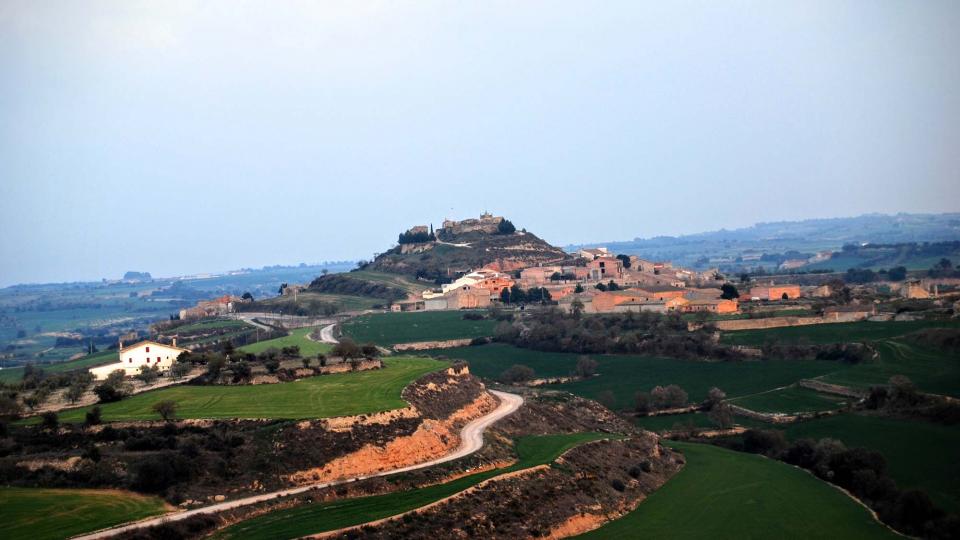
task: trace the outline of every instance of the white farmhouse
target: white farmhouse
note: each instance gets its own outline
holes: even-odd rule
[[[89,369],[96,379],[100,380],[104,379],[112,372],[116,370],[123,370],[128,377],[139,373],[142,366],[155,367],[163,372],[167,371],[180,354],[188,350],[176,346],[175,339],[172,345],[167,345],[152,341],[143,341],[127,347],[120,346],[119,353],[119,362]]]

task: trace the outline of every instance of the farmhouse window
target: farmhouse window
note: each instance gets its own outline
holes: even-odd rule
[[[133,358],[132,357],[128,359],[128,363],[132,363],[133,362]]]
[[[146,348],[146,352],[148,353],[150,352],[150,348],[148,345]]]

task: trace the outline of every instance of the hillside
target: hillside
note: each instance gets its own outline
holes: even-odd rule
[[[928,214],[901,214],[894,215],[872,214],[852,217],[759,223],[749,227],[730,230],[725,229],[688,235],[638,238],[628,241],[603,242],[589,245],[604,245],[616,253],[632,254],[655,260],[671,260],[676,264],[699,267],[715,266],[734,262],[737,257],[748,258],[751,254],[796,252],[813,253],[825,250],[836,251],[849,244],[894,244],[916,242],[943,242],[960,240],[960,213]],[[584,246],[572,245],[565,248],[569,251]]]
[[[428,233],[425,226],[414,227],[400,236],[400,244],[381,254],[373,261],[365,265],[362,269],[410,276],[432,281],[445,279],[469,270],[484,267],[507,271],[542,262],[556,261],[568,257],[563,250],[551,245],[534,234],[523,230],[516,230],[508,220],[486,214],[477,219],[469,219],[461,221],[445,221],[442,228]]]

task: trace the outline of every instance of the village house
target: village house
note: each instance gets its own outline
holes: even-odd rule
[[[771,285],[765,286],[755,286],[750,289],[749,296],[744,299],[755,300],[761,300],[776,301],[788,299],[796,299],[801,297],[801,290],[799,285],[793,285],[789,284],[781,285]]]
[[[236,304],[243,301],[240,297],[228,295],[223,296],[209,301],[204,301],[198,302],[196,306],[191,308],[181,309],[179,315],[181,320],[194,320],[209,317],[222,316],[233,312]]]
[[[109,374],[116,370],[122,370],[128,376],[136,375],[144,366],[158,369],[162,372],[167,372],[179,355],[188,349],[176,347],[176,338],[170,346],[154,341],[142,341],[133,345],[126,347],[120,341],[120,348],[118,352],[119,362],[89,369],[90,373],[98,380],[106,379]]]
[[[586,259],[590,261],[600,257],[606,257],[610,256],[608,248],[604,247],[599,247],[595,248],[588,248],[580,249],[577,253],[578,257]]]
[[[689,300],[679,308],[680,311],[686,313],[707,312],[721,314],[731,314],[739,312],[738,301],[716,298],[698,298]]]
[[[596,281],[618,280],[623,278],[623,262],[616,257],[605,256],[599,257],[587,263],[589,279]]]

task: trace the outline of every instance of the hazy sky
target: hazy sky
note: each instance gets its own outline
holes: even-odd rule
[[[408,226],[493,211],[557,244],[696,232],[773,220],[854,215],[869,212],[935,212],[960,210],[960,1],[935,1],[621,2],[229,2],[0,0],[0,284],[118,277],[128,268],[168,275],[279,263],[362,258],[385,248]]]

